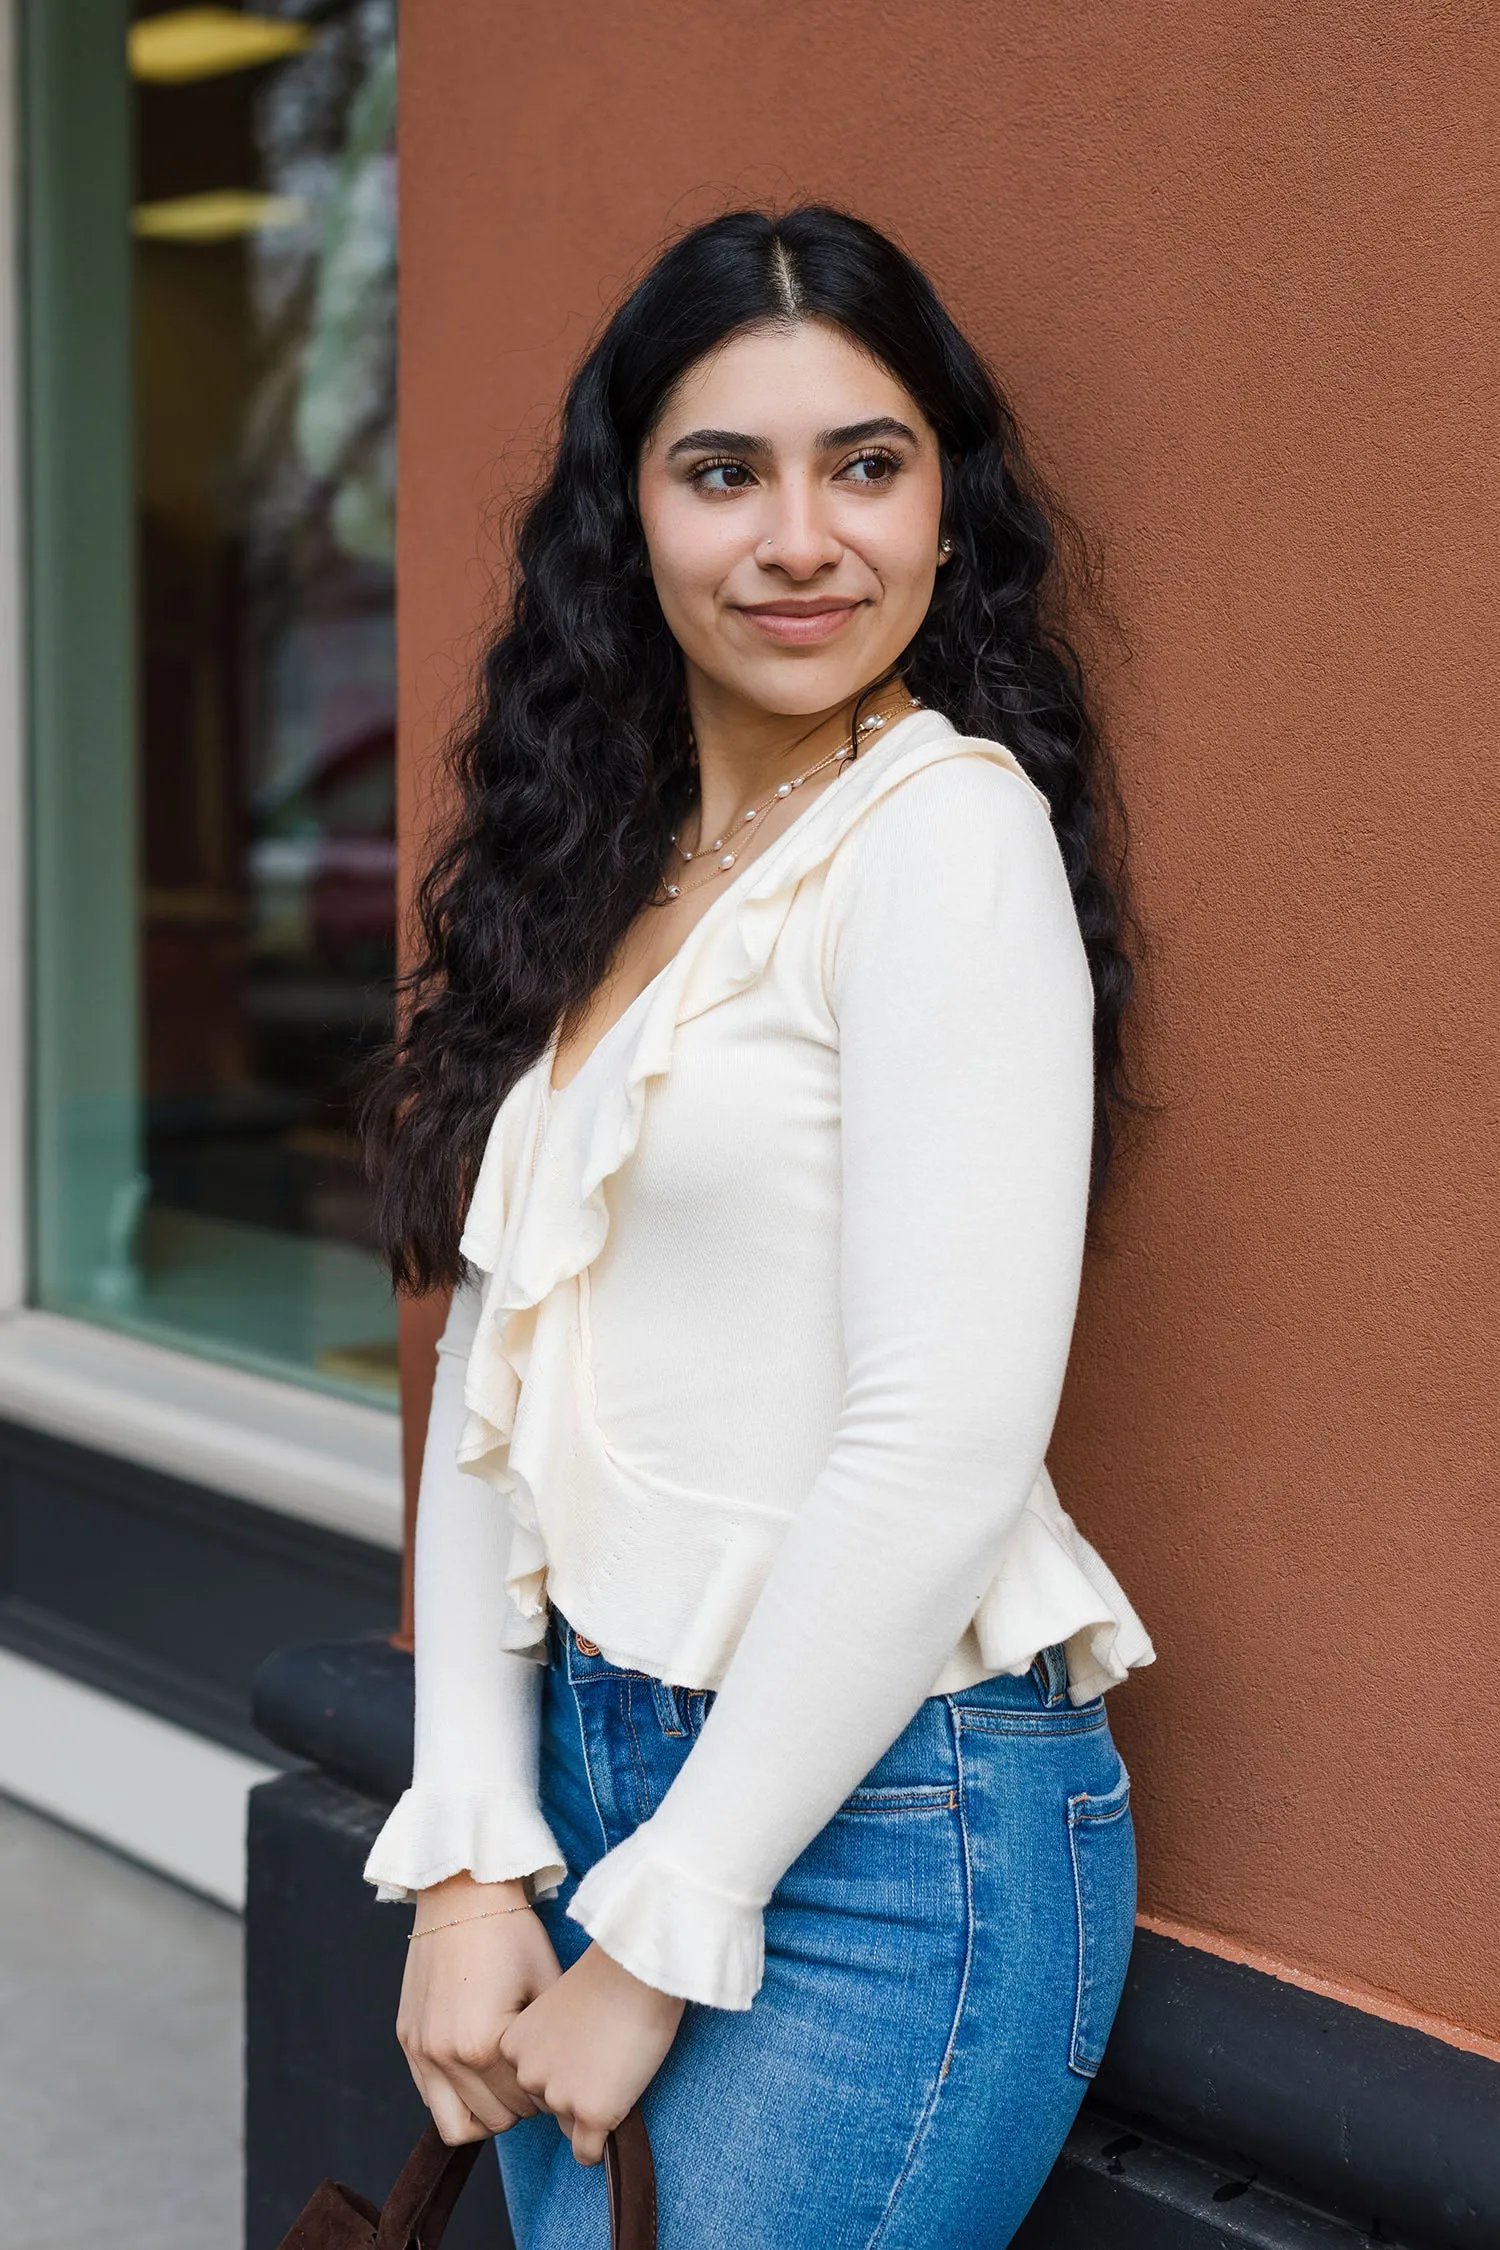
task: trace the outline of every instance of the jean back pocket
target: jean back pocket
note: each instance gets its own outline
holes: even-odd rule
[[[1106,1795],[1078,1794],[1068,1800],[1069,1839],[1077,1908],[1077,1988],[1068,2066],[1076,2073],[1091,2078],[1097,2074],[1124,1984],[1134,1932],[1136,1897],[1136,1854],[1130,1808],[1130,1781],[1122,1763],[1118,1785]]]

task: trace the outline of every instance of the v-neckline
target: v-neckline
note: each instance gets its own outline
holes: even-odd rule
[[[696,924],[662,968],[648,981],[598,1037],[578,1067],[562,1087],[552,1084],[552,1073],[559,1041],[559,1032],[554,1032],[542,1057],[541,1080],[544,1112],[549,1113],[557,1102],[564,1098],[588,1069],[599,1052],[662,980],[700,924]],[[711,907],[699,921],[706,919]]]
[[[825,787],[769,845],[738,872],[690,928],[664,964],[606,1028],[562,1088],[551,1083],[562,1026],[555,1028],[539,1064],[543,1116],[572,1090],[602,1048],[667,974],[702,928],[751,875],[802,829],[836,791],[837,781],[873,763],[876,749],[883,751],[910,719],[932,716],[928,707],[920,704],[893,722],[887,731],[880,733],[867,751],[844,767],[833,783]]]

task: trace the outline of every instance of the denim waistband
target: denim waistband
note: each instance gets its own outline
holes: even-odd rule
[[[1065,1644],[1057,1643],[1039,1650],[1028,1670],[1018,1675],[998,1674],[958,1693],[960,1698],[978,1695],[983,1688],[999,1699],[1010,1689],[1019,1703],[1034,1696],[1044,1707],[1053,1707],[1067,1700],[1068,1672]],[[580,1637],[569,1621],[554,1605],[549,1612],[546,1641],[549,1662],[562,1666],[572,1681],[612,1673],[655,1679],[643,1667],[617,1664],[585,1637]],[[666,1688],[666,1683],[654,1682],[670,1696],[711,1691]]]

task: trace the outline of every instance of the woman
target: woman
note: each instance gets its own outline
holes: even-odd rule
[[[605,2243],[605,2131],[642,2097],[658,2161],[663,2250],[962,2250],[1007,2243],[1054,2159],[1101,2051],[1124,1977],[1135,1904],[1128,1780],[1110,1739],[1101,1692],[1153,1652],[1119,1585],[1063,1512],[1043,1464],[1066,1365],[1091,1191],[1103,1184],[1128,972],[1097,840],[1098,754],[1073,660],[1041,618],[1053,547],[1003,402],[921,273],[883,236],[832,210],[726,216],[679,241],[620,308],[572,382],[553,471],[522,522],[514,596],[459,757],[460,822],[421,894],[426,945],[405,1037],[373,1109],[388,1251],[402,1287],[456,1286],[433,1394],[417,1536],[418,1729],[414,1778],[369,1857],[380,1895],[418,1902],[398,2035],[445,2139],[495,2135],[521,2250]]]

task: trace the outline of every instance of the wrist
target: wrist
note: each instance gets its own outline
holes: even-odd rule
[[[531,1877],[518,1877],[495,1882],[480,1882],[464,1871],[417,1893],[414,1927],[420,1930],[432,1924],[530,1905],[532,1896]]]
[[[597,1981],[603,1986],[630,1997],[636,2004],[665,2021],[676,2023],[684,2012],[686,2003],[681,1997],[668,1993],[639,1977],[596,1941],[591,1941],[584,1955]]]

